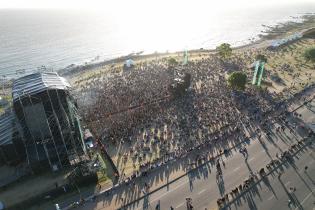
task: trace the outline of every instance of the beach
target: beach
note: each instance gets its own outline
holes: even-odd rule
[[[157,53],[142,55],[138,55],[132,54],[108,60],[100,62],[96,62],[91,64],[74,66],[60,70],[58,71],[60,75],[64,76],[70,79],[71,81],[76,80],[75,77],[83,77],[88,72],[88,74],[99,71],[103,71],[114,65],[122,66],[124,62],[128,59],[133,59],[136,63],[141,62],[147,60],[159,59],[169,57],[175,57],[179,60],[183,58],[184,51],[177,51],[179,52],[165,53]],[[265,26],[268,30],[264,31],[264,35],[261,35],[259,39],[248,44],[242,45],[243,46],[234,47],[234,52],[239,52],[267,47],[272,44],[270,43],[274,40],[283,38],[298,32],[302,32],[310,28],[314,27],[315,23],[315,15],[311,14],[304,15],[304,22],[289,22],[271,27],[272,26]],[[217,51],[214,49],[205,49],[201,48],[201,49],[190,50],[188,51],[191,58],[193,58],[200,54],[202,55],[206,55],[209,53],[214,53]]]

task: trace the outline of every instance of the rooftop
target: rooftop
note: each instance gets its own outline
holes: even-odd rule
[[[30,95],[39,93],[46,90],[53,89],[58,89],[65,90],[71,87],[69,83],[67,82],[65,78],[61,77],[55,72],[46,72],[44,73],[36,73],[25,76],[17,79],[13,82],[12,93],[13,99],[14,101],[21,98],[25,97],[26,95]]]

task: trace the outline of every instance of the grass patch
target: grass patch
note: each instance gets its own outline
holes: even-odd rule
[[[113,172],[110,166],[110,163],[105,159],[104,158],[99,152],[96,152],[94,157],[98,159],[98,161],[99,159],[100,169],[101,170],[97,171],[98,183],[101,184],[109,181],[113,176]]]

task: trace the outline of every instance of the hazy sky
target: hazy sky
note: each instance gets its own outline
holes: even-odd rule
[[[0,0],[0,8],[62,8],[66,9],[70,8],[77,9],[94,9],[105,10],[109,11],[113,9],[121,9],[122,7],[127,8],[150,8],[161,9],[166,7],[174,9],[178,8],[182,9],[185,8],[189,9],[193,9],[196,4],[203,5],[206,7],[221,7],[227,9],[232,8],[247,7],[251,7],[261,5],[269,5],[267,6],[286,4],[299,3],[303,2],[307,3],[314,2],[314,0]]]

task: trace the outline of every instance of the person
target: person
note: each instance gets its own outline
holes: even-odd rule
[[[171,206],[170,205],[170,210],[174,210],[175,209]]]
[[[155,210],[160,210],[160,200],[159,200],[155,208]]]
[[[244,148],[241,148],[240,151],[240,152],[245,158],[245,153]]]
[[[305,166],[304,171],[306,172],[308,168],[308,166]]]

